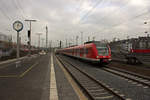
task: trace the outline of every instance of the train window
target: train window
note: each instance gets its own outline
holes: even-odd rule
[[[72,49],[70,49],[70,53],[72,53]]]
[[[140,48],[141,49],[145,49],[146,47],[146,42],[142,41],[141,40],[139,44]]]
[[[81,47],[80,52],[82,55],[84,51],[83,52],[83,48],[82,49]]]
[[[80,49],[77,49],[77,55],[80,55]]]
[[[74,53],[76,54],[76,49],[74,49]]]
[[[84,50],[83,53],[86,54],[86,48],[84,46]]]
[[[148,48],[150,48],[150,40],[148,43]]]
[[[137,42],[136,40],[133,44],[133,49],[139,49],[140,48],[138,40]]]
[[[93,44],[97,45],[95,46],[98,47],[107,47],[107,44],[105,43],[97,42]]]

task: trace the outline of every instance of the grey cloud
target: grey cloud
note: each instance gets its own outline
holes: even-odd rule
[[[0,21],[1,27],[0,25],[1,31],[2,31],[6,32],[5,28],[6,28],[10,29],[12,24],[14,20],[21,20],[24,24],[25,26],[24,30],[22,32],[22,36],[26,37],[26,30],[25,28],[29,29],[29,26],[26,21],[25,23],[23,19],[37,19],[38,21],[32,25],[33,31],[33,38],[32,36],[33,41],[37,41],[37,37],[35,33],[39,32],[43,32],[43,37],[45,37],[45,26],[47,25],[49,28],[49,39],[55,41],[60,39],[65,40],[65,38],[72,38],[76,36],[76,35],[80,36],[80,31],[84,32],[84,38],[86,41],[88,36],[96,36],[97,41],[105,38],[106,39],[112,39],[113,37],[117,37],[123,39],[125,36],[130,35],[133,37],[141,34],[145,28],[143,28],[148,26],[143,25],[144,20],[145,21],[149,19],[150,14],[147,14],[139,15],[145,12],[149,12],[150,10],[150,5],[149,7],[150,1],[148,0],[139,0],[139,2],[136,2],[136,0],[102,0],[99,5],[97,5],[94,9],[94,5],[100,0],[44,0],[10,0],[12,1],[5,0],[1,0],[0,2],[1,8],[1,13],[3,9],[6,14],[11,20],[7,18],[2,14],[0,14],[1,19]],[[15,4],[19,4],[16,7]],[[85,16],[83,20],[82,17]],[[121,35],[118,33],[122,33]],[[12,33],[14,32],[13,30]]]

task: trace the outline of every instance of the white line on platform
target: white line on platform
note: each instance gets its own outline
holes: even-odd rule
[[[50,96],[49,100],[58,100],[57,86],[56,83],[55,73],[53,59],[53,55],[51,52],[51,67],[50,65],[51,69],[50,78],[51,76],[50,81]]]

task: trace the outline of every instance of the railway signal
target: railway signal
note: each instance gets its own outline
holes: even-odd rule
[[[31,54],[31,22],[36,22],[36,20],[26,20],[24,21],[29,21],[30,23],[30,33],[28,30],[29,34],[28,36],[29,38],[29,57]]]
[[[28,38],[30,38],[31,34],[30,30],[28,30]]]

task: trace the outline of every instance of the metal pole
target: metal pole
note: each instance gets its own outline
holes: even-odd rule
[[[47,49],[48,37],[48,27],[46,25],[46,49]]]
[[[35,34],[38,35],[38,48],[40,52],[40,37],[42,34],[43,33],[39,33]]]
[[[16,54],[18,60],[19,56],[20,58],[20,54],[19,45],[19,32],[17,32],[17,56]]]
[[[42,46],[44,49],[44,39],[42,39]]]
[[[40,49],[40,37],[42,34],[43,33],[39,33],[35,34],[38,35],[38,43],[39,41],[38,45]]]
[[[78,45],[78,36],[76,36],[76,45]]]
[[[95,36],[93,36],[93,41],[95,41]]]
[[[90,37],[88,35],[88,41],[90,41]]]
[[[83,44],[83,32],[81,32],[81,44]]]
[[[29,57],[31,54],[31,20],[30,22],[30,31],[29,44]]]
[[[40,47],[40,33],[39,35],[39,49]]]
[[[68,42],[67,44],[67,38],[66,41],[66,48],[67,46]]]
[[[61,48],[61,39],[59,43],[59,48]]]

